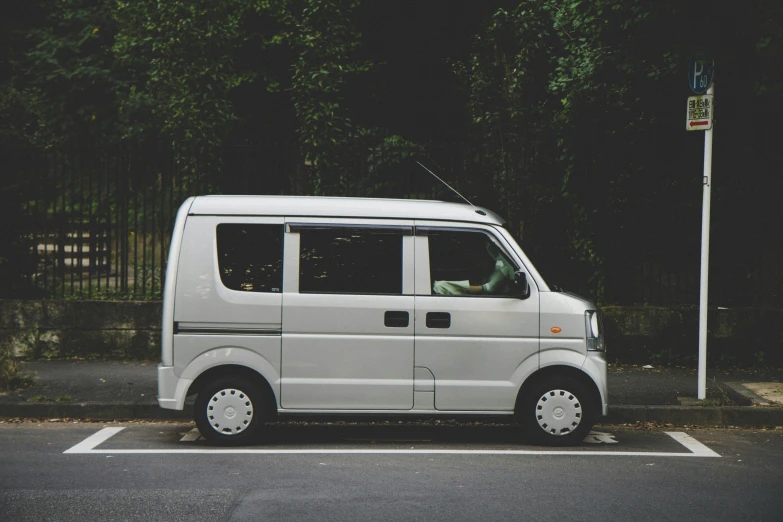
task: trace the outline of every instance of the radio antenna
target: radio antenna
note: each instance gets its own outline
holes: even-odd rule
[[[482,215],[486,215],[486,212],[475,207],[468,199],[463,196],[455,189],[448,184],[420,162],[416,161],[417,165],[418,164],[443,184],[471,206],[477,214]]]

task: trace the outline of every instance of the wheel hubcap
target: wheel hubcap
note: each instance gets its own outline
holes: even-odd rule
[[[540,427],[549,434],[557,436],[561,436],[570,433],[576,429],[580,423],[582,418],[582,409],[579,401],[574,394],[567,391],[558,389],[550,391],[541,396],[536,406],[536,418]]]
[[[253,417],[253,405],[249,398],[244,392],[234,389],[225,389],[219,391],[212,396],[207,406],[207,416],[212,427],[216,431],[224,435],[235,435],[240,433],[248,427]]]

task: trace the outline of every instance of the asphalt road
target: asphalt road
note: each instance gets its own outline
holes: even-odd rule
[[[196,438],[189,423],[66,424],[0,424],[0,442],[3,452],[0,468],[0,521],[90,520],[298,520],[425,520],[429,522],[471,520],[782,520],[783,508],[783,430],[668,430],[686,435],[612,427],[597,427],[596,443],[544,453],[546,449],[518,444],[508,426],[324,425],[301,424],[272,427],[270,435],[259,444],[230,451],[211,447]]]

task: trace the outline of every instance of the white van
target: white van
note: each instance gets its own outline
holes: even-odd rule
[[[164,293],[162,333],[162,362],[158,369],[158,401],[162,408],[183,410],[187,396],[195,394],[195,421],[203,437],[215,443],[241,444],[259,434],[266,419],[289,414],[329,415],[510,416],[534,442],[558,445],[579,443],[601,414],[607,415],[607,384],[603,334],[600,317],[593,304],[577,296],[551,290],[496,214],[470,205],[433,201],[344,198],[255,196],[206,196],[187,199],[179,210],[172,237]]]

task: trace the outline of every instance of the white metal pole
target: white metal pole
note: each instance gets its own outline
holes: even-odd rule
[[[698,400],[706,399],[706,370],[707,348],[708,288],[709,264],[710,208],[712,177],[711,179],[712,162],[713,128],[705,131],[703,186],[702,239],[701,246],[701,269],[700,292],[699,327],[699,355],[698,378]],[[707,94],[714,95],[714,83],[708,89]],[[711,109],[714,117],[714,97]]]

